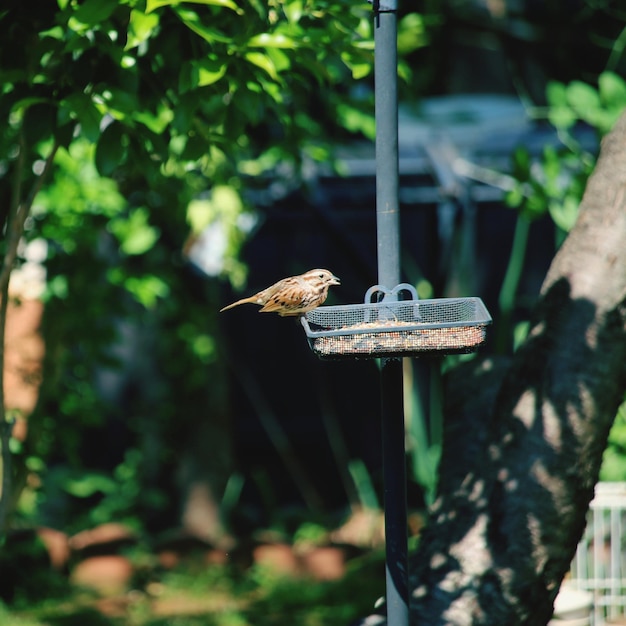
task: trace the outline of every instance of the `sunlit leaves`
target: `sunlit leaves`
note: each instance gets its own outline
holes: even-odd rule
[[[357,80],[364,78],[370,74],[373,69],[371,54],[363,54],[356,50],[354,51],[346,51],[341,54],[341,59],[350,70],[354,79]]]
[[[589,170],[581,160],[575,155],[549,145],[545,147],[540,161],[533,161],[527,149],[520,146],[514,151],[512,173],[517,183],[504,197],[508,206],[516,208],[529,220],[536,219],[548,213],[557,226],[564,232],[569,232],[578,216],[578,208]]]
[[[232,42],[232,35],[225,33],[214,27],[203,22],[198,14],[194,11],[186,9],[176,8],[175,13],[188,28],[207,42],[211,44],[218,42],[227,44]]]
[[[281,33],[262,33],[251,38],[246,44],[250,47],[275,48],[294,49],[298,44],[296,40]]]
[[[64,483],[65,490],[70,494],[76,497],[83,498],[94,495],[96,493],[106,493],[112,491],[116,486],[113,478],[105,474],[93,472],[77,475],[66,479]]]
[[[148,110],[139,110],[135,112],[129,117],[145,126],[152,132],[158,135],[162,134],[170,124],[174,116],[173,110],[164,103],[158,103],[156,113]]]
[[[560,147],[547,145],[540,160],[533,162],[526,148],[518,148],[514,153],[512,174],[518,184],[506,194],[507,205],[518,209],[529,219],[548,214],[561,233],[569,232],[578,217],[578,210],[587,179],[594,165],[595,159],[576,140],[570,130],[576,124],[582,121],[594,128],[601,137],[608,132],[626,106],[626,81],[615,73],[605,72],[599,76],[597,88],[581,81],[576,81],[566,84],[553,81],[548,84],[546,93],[548,102],[547,117],[557,130],[564,143]]]
[[[150,250],[159,238],[159,230],[149,224],[149,213],[145,207],[139,207],[134,209],[126,216],[119,216],[109,222],[108,228],[115,236],[119,242],[120,250],[128,255],[138,255],[143,254]]]
[[[72,240],[75,234],[73,228],[80,228],[85,214],[94,214],[109,218],[118,214],[125,205],[125,200],[119,193],[115,184],[112,180],[99,176],[94,164],[94,146],[84,141],[74,141],[68,149],[60,148],[55,159],[57,167],[54,180],[38,195],[34,210],[35,215],[48,214],[42,225],[46,230],[46,235],[55,241]]]
[[[108,277],[112,284],[120,286],[133,297],[136,301],[147,309],[152,309],[158,304],[159,300],[167,297],[169,293],[169,288],[166,282],[161,278],[155,275],[147,273],[140,276],[128,276],[119,268],[115,268],[108,273]]]
[[[375,134],[375,122],[370,113],[348,103],[338,105],[337,112],[343,126],[352,132],[361,133],[366,137],[374,140]]]
[[[136,10],[131,10],[130,19],[128,29],[128,36],[125,48],[127,50],[137,47],[147,41],[155,32],[159,24],[159,15],[154,13],[149,14]]]
[[[568,128],[576,122],[577,118],[575,113],[568,104],[566,87],[563,83],[550,82],[547,87],[547,98],[550,105],[548,112],[548,118],[551,124],[558,128]]]
[[[275,66],[271,58],[262,52],[251,51],[244,54],[244,58],[249,62],[265,71],[270,77],[276,81],[279,81],[279,76]]]
[[[146,13],[150,13],[159,8],[168,6],[173,7],[183,4],[192,4],[209,5],[219,7],[227,8],[232,10],[239,14],[243,14],[243,10],[238,7],[236,3],[231,0],[147,0],[146,5]]]
[[[77,135],[95,145],[84,157],[83,182],[92,181],[99,175],[123,180],[130,170],[153,183],[164,176],[187,180],[196,172],[197,194],[212,186],[211,203],[230,187],[241,197],[240,184],[245,171],[265,172],[280,165],[280,170],[296,176],[300,159],[330,159],[329,140],[338,128],[373,138],[373,106],[352,103],[350,83],[370,75],[373,67],[372,10],[368,3],[347,5],[335,0],[325,0],[310,8],[301,0],[264,3],[257,0],[149,0],[145,2],[105,0],[59,1],[33,48],[27,74],[16,72],[9,99],[14,105],[9,131],[14,134],[25,119],[24,133],[29,144],[49,145],[56,136],[69,150],[59,152],[58,165],[66,172],[54,182],[64,192],[56,198],[64,225],[74,229],[81,211],[99,211],[90,191],[79,190],[72,165],[66,161]],[[103,188],[115,190],[114,183],[93,184],[104,206],[112,197],[116,208],[102,206],[102,219],[116,221],[110,230],[120,241],[120,252],[137,257],[157,245],[158,237],[147,219],[141,222],[142,211],[127,207],[119,194],[103,194]],[[236,227],[228,236],[228,254],[235,254],[244,237]],[[401,29],[415,43],[415,17],[407,16]],[[238,215],[245,214],[243,203],[230,205],[236,207],[228,219],[236,225]],[[123,206],[129,231],[122,234],[120,212]],[[341,95],[334,94],[333,87],[341,86]]]
[[[223,220],[233,222],[237,217],[243,208],[243,203],[240,195],[234,188],[224,185],[220,185],[215,187],[212,191],[210,199],[199,199],[191,201],[187,208],[187,219],[193,233],[199,233],[212,223],[219,220]]]
[[[620,406],[609,435],[609,445],[605,451],[600,476],[601,480],[608,481],[626,481],[626,399]]]
[[[219,59],[215,54],[203,59],[190,61],[184,65],[181,69],[179,84],[180,93],[184,93],[193,90],[199,87],[205,87],[213,84],[222,78],[226,73],[228,66],[224,59]]]
[[[96,25],[101,23],[112,15],[119,5],[118,0],[86,0],[81,3],[73,14],[73,19],[82,24],[89,25]]]
[[[599,76],[597,89],[590,85],[581,81],[573,81],[567,85],[556,82],[549,83],[547,88],[548,110],[548,119],[556,128],[565,130],[570,128],[579,120],[586,122],[597,129],[602,136],[610,130],[620,114],[626,106],[626,81],[616,73],[606,71]]]
[[[427,45],[429,41],[423,15],[416,13],[410,13],[401,19],[398,25],[398,37],[397,41],[398,53],[401,57],[414,51]]]
[[[245,266],[239,262],[234,252],[238,250],[255,222],[254,218],[244,212],[244,204],[238,190],[229,185],[220,185],[213,188],[210,198],[192,200],[187,207],[187,219],[196,242],[188,254],[194,263],[209,275],[217,275],[227,271],[233,284],[241,287],[245,274]]]
[[[620,76],[612,72],[603,72],[599,77],[599,91],[601,101],[607,105],[610,109],[617,108],[623,109],[626,104],[626,81]]]

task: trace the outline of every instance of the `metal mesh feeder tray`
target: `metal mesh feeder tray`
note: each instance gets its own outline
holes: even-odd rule
[[[419,300],[414,288],[407,284],[400,284],[390,291],[376,285],[367,290],[364,304],[318,307],[301,318],[311,349],[321,359],[399,357],[433,353],[443,354],[472,352],[485,342],[486,328],[491,322],[491,317],[480,297]],[[393,297],[377,302],[372,302],[373,295],[380,292]],[[397,300],[397,295],[404,291],[412,295],[410,300]]]

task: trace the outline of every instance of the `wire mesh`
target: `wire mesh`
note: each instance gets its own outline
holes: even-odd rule
[[[491,318],[480,298],[448,298],[421,300],[415,298],[410,300],[385,300],[375,303],[368,302],[358,305],[347,305],[320,307],[309,312],[301,319],[312,350],[321,358],[369,358],[411,356],[428,352],[447,353],[472,352],[485,342],[486,328],[491,322]]]
[[[597,483],[595,491],[595,496],[590,505],[587,525],[571,567],[571,580],[576,587],[593,593],[595,610],[593,623],[598,626],[612,620],[626,619],[626,483]]]

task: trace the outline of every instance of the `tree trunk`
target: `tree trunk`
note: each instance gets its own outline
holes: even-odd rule
[[[552,263],[535,310],[528,339],[509,362],[487,360],[455,376],[465,381],[462,386],[452,386],[456,395],[448,404],[445,440],[440,469],[439,495],[417,552],[411,556],[411,623],[421,626],[448,625],[538,626],[550,621],[553,602],[583,532],[588,505],[592,497],[610,427],[626,388],[626,114],[603,141],[599,160],[583,197],[578,221]]]

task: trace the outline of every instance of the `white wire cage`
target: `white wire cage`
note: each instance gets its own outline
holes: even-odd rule
[[[593,597],[593,613],[592,617],[594,626],[614,623],[626,624],[626,482],[601,482],[596,485],[594,498],[591,503],[585,532],[579,544],[571,568],[571,584],[579,589],[589,591]]]
[[[416,356],[425,353],[461,353],[475,351],[486,340],[486,328],[492,320],[481,298],[446,298],[419,300],[414,288],[404,282],[390,291],[376,285],[367,290],[364,304],[320,307],[309,312],[301,318],[311,349],[322,359],[365,358]],[[379,302],[371,302],[372,298],[379,292],[389,296]],[[411,299],[401,300],[395,299],[402,293],[408,293]]]

